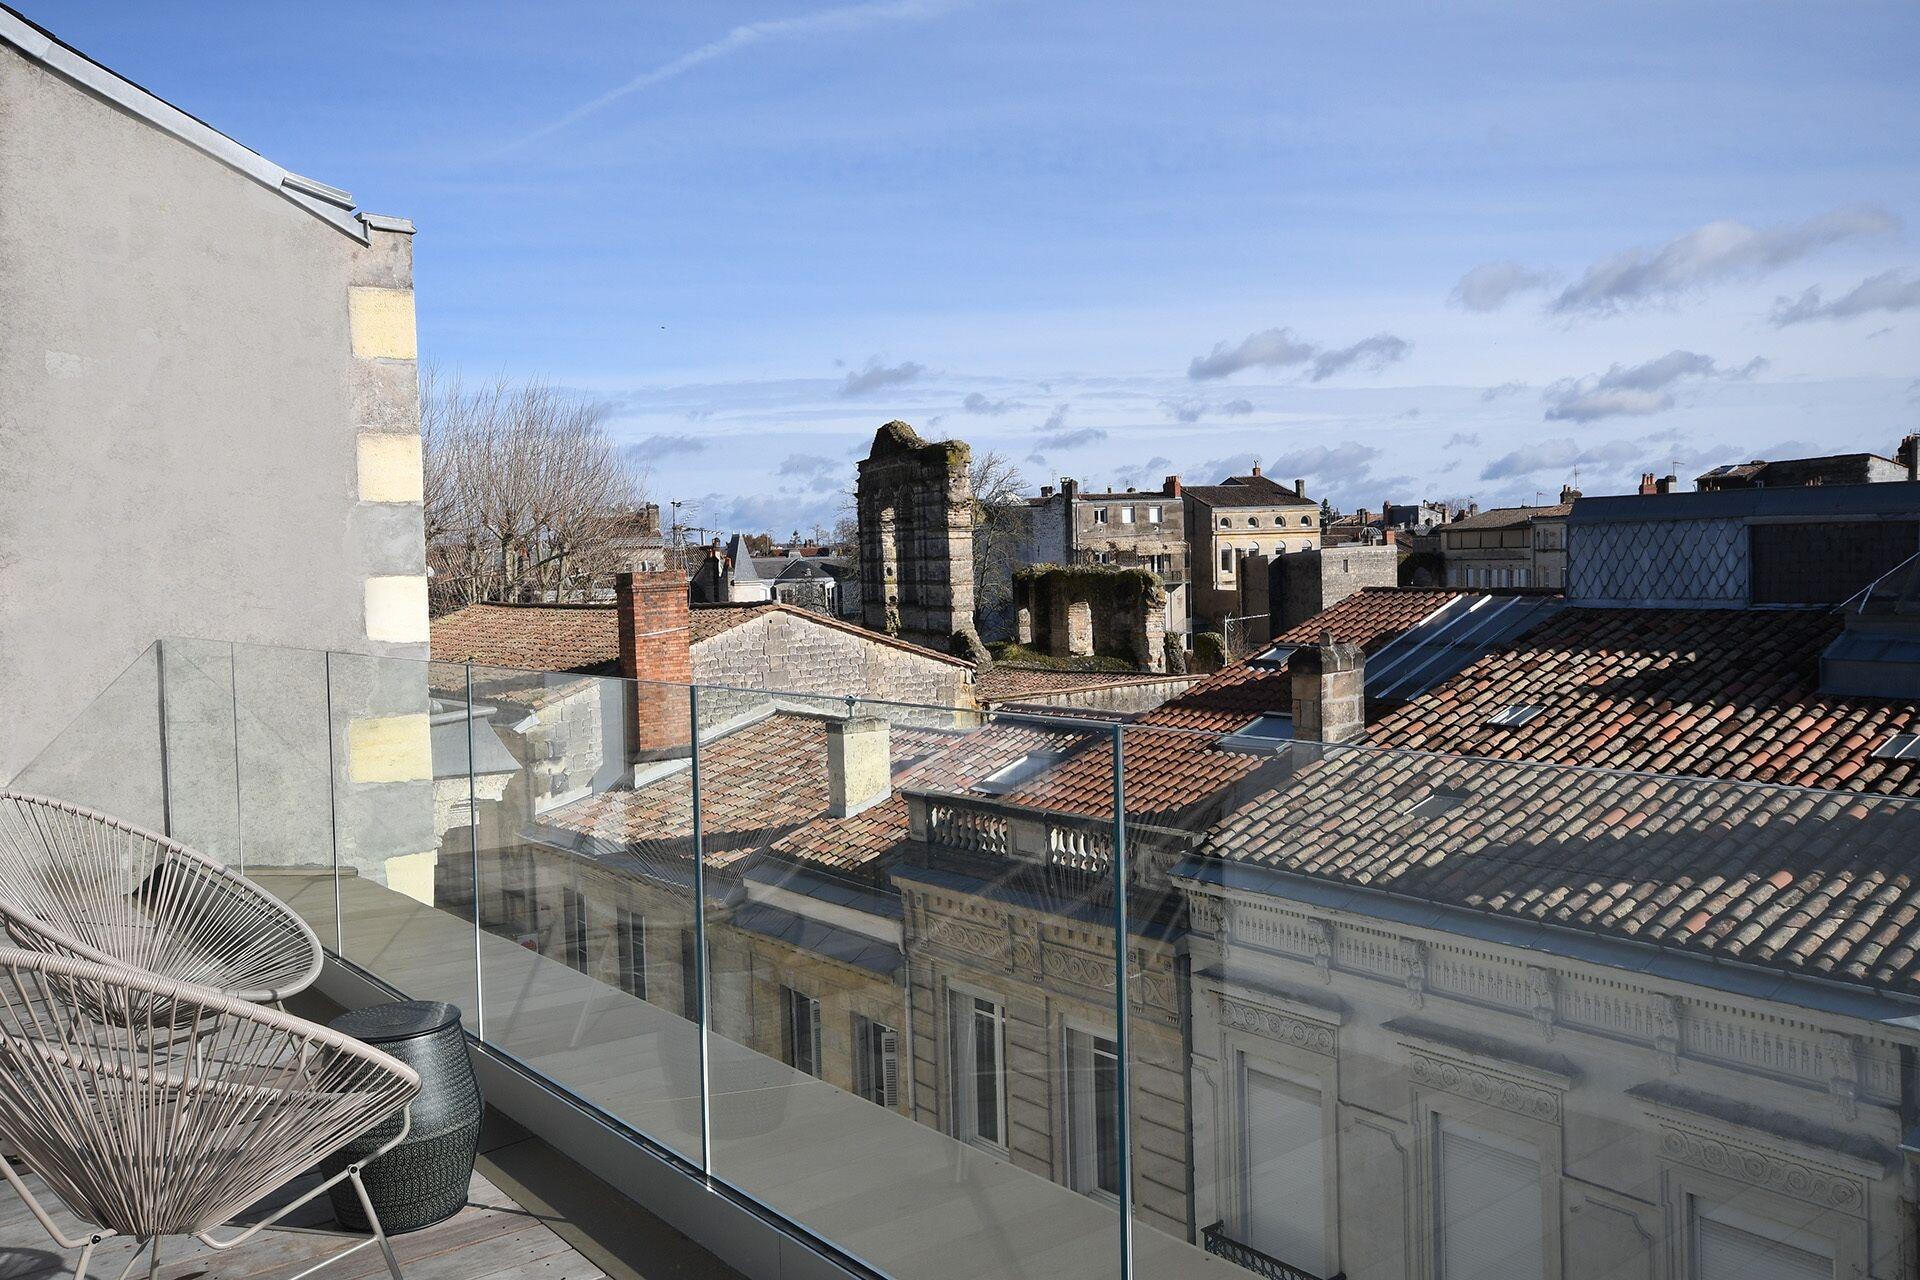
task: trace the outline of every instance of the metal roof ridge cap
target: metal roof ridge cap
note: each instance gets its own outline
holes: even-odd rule
[[[17,48],[21,54],[88,92],[233,169],[322,219],[363,245],[370,239],[365,229],[345,210],[300,187],[287,186],[289,176],[309,185],[326,186],[292,173],[214,127],[200,120],[58,40],[5,8],[0,6],[0,41]]]

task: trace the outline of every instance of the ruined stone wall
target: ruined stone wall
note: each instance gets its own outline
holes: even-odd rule
[[[692,651],[695,682],[747,691],[737,693],[702,688],[703,720],[713,724],[756,709],[767,701],[760,692],[870,698],[965,708],[974,706],[971,668],[775,609],[700,642]],[[830,710],[824,700],[813,709]]]
[[[955,649],[956,641],[969,652],[979,645],[974,635],[973,500],[968,474],[969,452],[963,442],[924,442],[907,423],[894,421],[879,429],[869,456],[860,462],[856,496],[860,545],[862,621],[872,629],[944,650]]]
[[[1021,643],[1058,657],[1108,656],[1121,658],[1148,672],[1166,671],[1167,593],[1159,578],[1147,570],[1100,566],[1038,566],[1015,575],[1016,634]]]

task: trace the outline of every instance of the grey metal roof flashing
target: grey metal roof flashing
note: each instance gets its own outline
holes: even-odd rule
[[[103,101],[215,159],[310,212],[361,243],[369,242],[369,228],[381,230],[412,231],[412,223],[373,215],[355,215],[351,193],[293,173],[85,55],[13,9],[0,5],[0,42]]]
[[[1738,519],[1920,518],[1920,482],[1892,482],[1743,489],[1702,492],[1584,497],[1574,504],[1568,520],[1570,528],[1599,524]]]

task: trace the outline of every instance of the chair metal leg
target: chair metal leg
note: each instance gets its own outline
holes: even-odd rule
[[[74,1274],[75,1280],[86,1280],[88,1266],[97,1242],[90,1239],[83,1248],[75,1268]]]
[[[404,1280],[397,1258],[361,1179],[359,1168],[356,1164],[349,1173],[349,1178],[371,1227],[374,1236],[383,1254],[393,1280]]]

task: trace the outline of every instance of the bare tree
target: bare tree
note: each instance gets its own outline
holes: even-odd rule
[[[976,627],[983,637],[998,638],[1010,633],[1013,571],[1020,565],[1020,548],[1026,532],[1026,481],[1014,463],[997,451],[974,452],[969,463],[969,478],[974,500],[974,562]]]
[[[619,569],[612,535],[620,517],[639,507],[644,485],[601,429],[606,407],[543,382],[514,385],[502,379],[471,390],[428,371],[422,376],[422,427],[427,544],[434,575],[434,606],[440,611],[477,601],[572,600],[585,599],[596,582]]]

